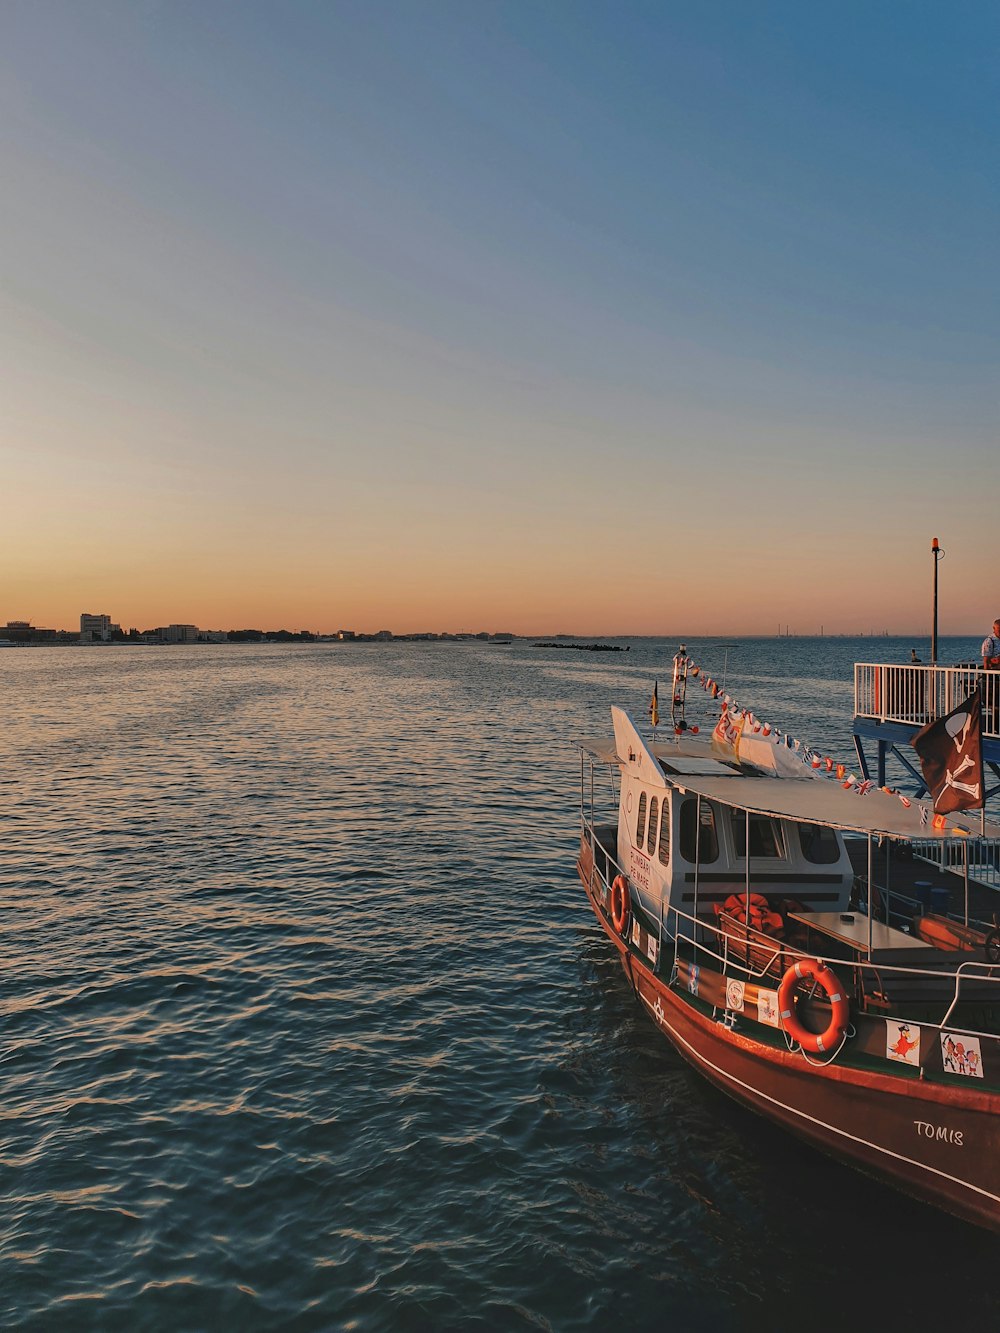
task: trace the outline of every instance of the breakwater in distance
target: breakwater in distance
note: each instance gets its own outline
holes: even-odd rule
[[[596,652],[630,652],[630,645],[598,643],[536,642],[531,646],[539,648],[557,649]]]
[[[907,1200],[788,1138],[729,1102],[685,1066],[638,1009],[576,881],[580,766],[574,738],[610,735],[610,704],[622,704],[645,729],[654,679],[664,694],[676,641],[628,639],[628,656],[474,644],[245,646],[239,653],[211,645],[1,653],[0,812],[0,1148],[6,1203],[0,1222],[0,1322],[5,1329],[519,1330],[755,1330],[803,1321],[935,1330],[961,1314],[985,1329],[994,1326],[996,1239]],[[826,753],[850,760],[853,661],[908,661],[912,639],[688,640],[690,654],[760,716]],[[941,641],[941,662],[975,660],[980,639]],[[708,702],[692,689],[690,716]]]

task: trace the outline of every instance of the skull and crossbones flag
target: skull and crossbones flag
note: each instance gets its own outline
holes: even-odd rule
[[[960,810],[982,808],[984,804],[984,778],[982,752],[982,717],[981,694],[978,687],[963,703],[944,716],[925,725],[910,741],[919,758],[925,783],[932,798],[935,814],[941,814]]]

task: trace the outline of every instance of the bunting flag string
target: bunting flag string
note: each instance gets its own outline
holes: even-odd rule
[[[753,712],[742,707],[732,694],[725,692],[717,681],[688,655],[686,665],[691,679],[698,679],[705,692],[714,700],[720,700],[720,719],[713,732],[713,741],[731,757],[737,752],[739,741],[745,736],[759,737],[792,751],[814,775],[829,775],[846,789],[864,797],[876,791],[896,797],[905,808],[911,808],[912,800],[898,789],[887,786],[878,787],[873,779],[860,777],[845,764],[814,749],[804,742],[757,718]],[[943,815],[935,815],[932,826],[938,833],[947,829],[947,821]],[[931,816],[923,804],[918,804],[920,823],[926,826]],[[952,827],[951,832],[965,834],[969,831],[959,827]]]

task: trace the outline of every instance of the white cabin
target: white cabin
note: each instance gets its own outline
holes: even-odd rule
[[[614,707],[613,716],[620,783],[616,859],[631,883],[634,897],[653,921],[663,920],[667,935],[675,933],[670,908],[701,917],[712,917],[715,907],[735,894],[760,893],[776,903],[790,898],[810,910],[840,911],[848,908],[855,873],[841,833],[823,820],[781,817],[778,791],[795,779],[761,775],[759,770],[715,758],[708,740],[689,735],[650,749],[625,712]],[[802,764],[801,782],[808,783],[811,776]]]

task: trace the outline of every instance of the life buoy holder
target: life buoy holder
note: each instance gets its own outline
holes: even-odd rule
[[[841,1043],[848,1029],[850,1013],[849,1003],[844,989],[830,967],[817,959],[800,959],[789,967],[783,975],[778,991],[778,1009],[781,1028],[805,1051],[817,1054],[830,1051]],[[823,989],[831,1005],[831,1017],[827,1028],[820,1034],[809,1032],[796,1017],[793,991],[798,981],[810,978]]]
[[[618,875],[613,882],[611,893],[611,918],[614,928],[620,935],[624,935],[629,916],[630,899],[627,881],[623,875]]]

